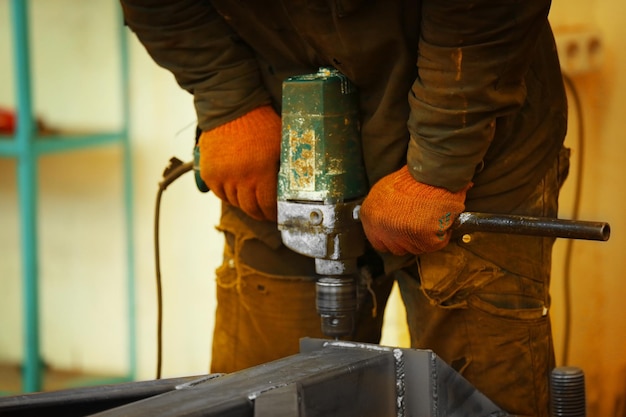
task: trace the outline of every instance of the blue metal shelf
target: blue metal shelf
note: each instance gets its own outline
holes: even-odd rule
[[[119,144],[123,139],[123,134],[119,132],[102,132],[100,133],[78,134],[57,134],[47,135],[40,137],[33,137],[31,145],[36,156],[47,154],[63,152],[88,148],[97,147],[109,144]],[[19,157],[21,151],[17,141],[10,136],[4,136],[0,135],[0,156]]]
[[[124,203],[125,227],[127,250],[128,344],[129,356],[128,373],[121,380],[134,380],[136,373],[136,340],[134,270],[133,211],[133,199],[131,153],[129,135],[129,105],[127,99],[122,100],[123,114],[123,125],[118,131],[86,134],[65,134],[38,136],[32,104],[30,49],[28,18],[28,0],[10,0],[13,38],[16,105],[18,117],[15,136],[0,136],[0,157],[8,157],[17,159],[18,197],[19,201],[22,265],[24,353],[23,357],[22,386],[23,392],[33,392],[42,390],[42,370],[40,350],[38,235],[37,231],[38,157],[42,155],[110,145],[120,146],[123,152]],[[128,70],[128,54],[125,29],[119,12],[119,50],[121,58],[121,79],[122,97],[126,98],[129,85]]]

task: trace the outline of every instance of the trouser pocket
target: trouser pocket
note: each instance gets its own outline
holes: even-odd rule
[[[299,339],[303,337],[323,337],[320,330],[320,321],[315,309],[315,280],[310,277],[283,277],[262,273],[240,263],[236,269],[231,261],[217,269],[217,305],[213,344],[211,372],[232,372],[297,353],[299,349]]]
[[[464,373],[466,378],[476,381],[479,389],[509,413],[519,415],[547,417],[549,413],[549,383],[550,373],[555,365],[550,320],[543,306],[537,305],[532,298],[516,297],[515,302],[528,302],[528,305],[511,305],[507,296],[500,299],[493,297],[486,299],[476,295],[469,298],[469,305],[466,323],[471,345],[469,364]]]
[[[511,414],[548,417],[548,394],[549,372],[554,368],[554,359],[550,321],[542,299],[532,295],[534,282],[512,274],[503,273],[494,265],[489,266],[497,277],[493,282],[484,286],[463,298],[463,306],[446,306],[433,302],[420,287],[420,283],[414,272],[398,274],[398,280],[407,311],[412,347],[432,350],[467,379],[479,390],[503,409]]]

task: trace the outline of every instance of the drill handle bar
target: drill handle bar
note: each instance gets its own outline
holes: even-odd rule
[[[476,232],[505,233],[560,238],[606,241],[610,238],[610,225],[605,222],[598,222],[560,219],[556,218],[526,216],[470,212],[462,212],[453,225],[452,229],[455,236]]]

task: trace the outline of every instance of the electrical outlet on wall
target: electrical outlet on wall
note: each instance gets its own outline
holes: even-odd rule
[[[572,76],[598,71],[601,67],[603,59],[603,43],[600,34],[596,29],[584,27],[576,27],[578,28],[559,29],[555,29],[555,35],[557,48],[562,71],[566,74]]]

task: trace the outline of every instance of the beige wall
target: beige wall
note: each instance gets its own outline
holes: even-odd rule
[[[573,244],[570,364],[582,367],[586,373],[590,415],[625,415],[626,387],[626,329],[624,324],[626,283],[622,276],[626,262],[621,249],[625,246],[624,228],[626,143],[622,138],[626,127],[626,57],[621,50],[626,35],[626,4],[621,0],[571,1],[555,0],[550,18],[557,32],[576,26],[586,26],[600,31],[603,48],[603,61],[598,71],[572,78],[582,100],[585,125],[584,172],[580,218],[611,222],[613,233],[608,243],[578,241]],[[126,325],[120,159],[116,148],[42,157],[40,173],[40,203],[42,310],[42,347],[44,359],[53,366],[99,372],[123,372],[126,365]],[[118,97],[112,87],[117,83],[113,24],[116,2],[112,0],[75,1],[69,0],[33,0],[36,109],[51,125],[75,128],[115,126],[119,121]],[[157,181],[170,156],[189,160],[194,116],[190,96],[179,90],[171,76],[151,62],[141,45],[131,39],[131,100],[136,224],[135,237],[137,298],[138,378],[154,378],[155,356],[155,297],[152,223]],[[214,229],[218,204],[214,197],[197,193],[190,175],[165,191],[162,212],[162,257],[165,305],[164,376],[204,373],[208,370],[211,322],[214,305],[212,271],[218,266],[222,242]],[[14,161],[0,159],[0,361],[19,362],[22,353],[18,214],[16,198]],[[555,250],[553,287],[555,340],[559,362],[563,343],[563,256],[566,242],[559,241]],[[8,0],[0,0],[0,62],[11,62],[6,32]],[[405,324],[390,317],[383,343],[406,345]],[[13,104],[10,67],[0,65],[0,105]],[[561,216],[567,218],[572,214],[575,165],[561,201]],[[568,143],[578,157],[576,114],[572,108]],[[402,308],[396,303],[390,308],[401,318]]]
[[[575,76],[573,80],[583,103],[584,137],[584,161],[580,218],[607,221],[612,225],[612,237],[607,243],[579,242],[574,243],[571,282],[571,333],[569,364],[582,367],[586,374],[588,400],[590,415],[626,415],[626,326],[624,319],[626,308],[623,297],[626,292],[626,283],[623,278],[626,262],[623,252],[626,242],[623,231],[626,225],[623,213],[626,206],[625,183],[626,144],[623,139],[626,122],[624,115],[626,104],[626,59],[621,46],[626,33],[623,17],[626,13],[626,3],[620,0],[574,1],[559,0],[553,3],[551,18],[556,33],[575,27],[588,27],[598,31],[603,42],[603,59],[601,67],[597,72]],[[553,295],[555,306],[553,312],[557,352],[561,353],[563,344],[563,272],[562,256],[565,244],[559,241],[555,253]],[[561,200],[562,216],[571,215],[573,188],[571,177]],[[577,116],[572,108],[568,142],[573,147],[574,159],[578,158],[576,141],[578,132],[576,128]]]

